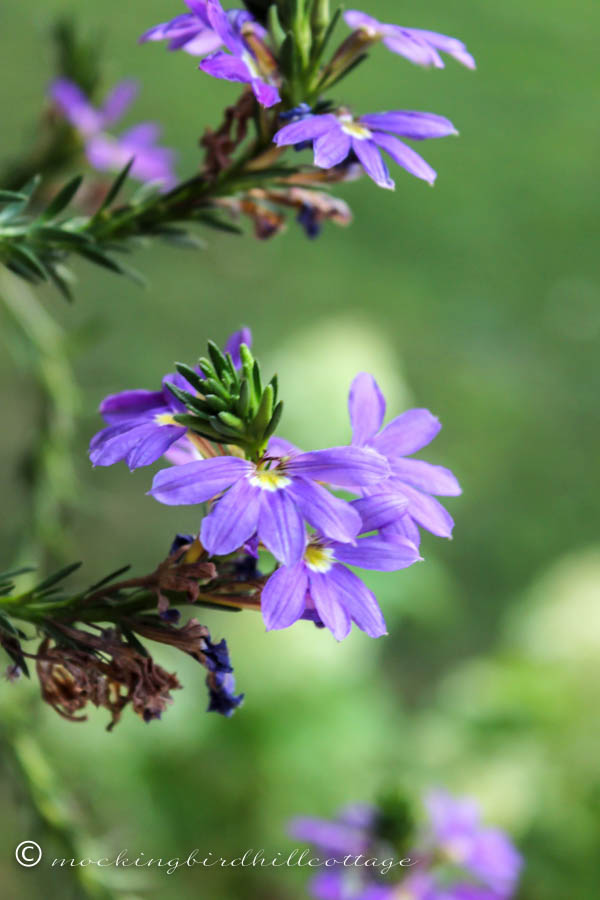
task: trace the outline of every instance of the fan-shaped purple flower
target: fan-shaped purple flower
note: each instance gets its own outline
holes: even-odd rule
[[[375,484],[390,473],[389,466],[381,456],[368,448],[340,447],[298,454],[290,458],[266,457],[256,463],[238,457],[228,456],[196,461],[157,473],[150,494],[160,502],[169,505],[194,505],[212,499],[225,492],[202,522],[200,538],[210,555],[223,555],[236,551],[257,532],[259,539],[280,562],[290,565],[301,560],[305,549],[305,520],[328,537],[341,542],[352,542],[362,527],[361,516],[350,504],[334,496],[318,482],[332,482],[338,485]]]
[[[399,135],[415,140],[421,140],[458,134],[453,125],[448,119],[431,113],[396,111],[364,115],[357,119],[343,109],[335,113],[310,116],[281,128],[273,139],[278,146],[294,145],[309,141],[313,142],[314,162],[319,168],[329,169],[339,165],[352,153],[357,157],[366,173],[381,187],[394,190],[395,184],[381,155],[382,149],[398,164],[414,176],[433,184],[437,175],[424,159],[394,135]]]
[[[361,372],[352,383],[349,395],[349,410],[353,436],[353,446],[374,448],[389,461],[392,477],[377,490],[367,489],[366,493],[389,491],[408,501],[406,513],[395,522],[382,528],[381,533],[388,537],[396,534],[406,537],[418,546],[420,541],[418,525],[438,536],[451,538],[454,523],[448,512],[432,495],[445,496],[460,496],[461,488],[452,472],[445,468],[419,460],[407,458],[430,443],[441,430],[440,421],[425,409],[412,409],[395,418],[381,430],[386,410],[385,399],[372,375]]]

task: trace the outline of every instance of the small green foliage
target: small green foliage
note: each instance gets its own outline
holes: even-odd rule
[[[210,441],[235,445],[240,447],[249,459],[256,459],[263,453],[269,438],[275,431],[283,411],[283,402],[277,402],[277,377],[273,378],[270,383],[263,387],[260,366],[245,343],[239,348],[242,362],[241,371],[237,371],[229,354],[224,354],[216,344],[208,342],[208,356],[199,360],[198,366],[204,377],[186,364],[178,363],[176,369],[197,393],[193,394],[172,384],[167,384],[173,395],[185,405],[189,413],[174,416],[175,421]]]

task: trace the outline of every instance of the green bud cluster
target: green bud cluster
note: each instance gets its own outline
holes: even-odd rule
[[[239,446],[248,458],[255,459],[262,454],[270,437],[275,431],[281,418],[283,403],[277,401],[277,375],[264,387],[259,365],[245,343],[240,346],[241,370],[237,370],[229,353],[225,354],[212,342],[208,343],[208,358],[201,358],[197,364],[205,378],[201,377],[196,370],[182,363],[176,364],[176,369],[198,393],[194,394],[168,383],[169,390],[186,406],[188,413],[174,416],[175,421],[197,434],[213,442]]]

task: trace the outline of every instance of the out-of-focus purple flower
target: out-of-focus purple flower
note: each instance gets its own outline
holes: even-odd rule
[[[356,805],[340,811],[334,821],[309,817],[297,817],[289,823],[289,834],[293,837],[313,845],[326,854],[342,858],[347,855],[358,855],[366,852],[371,841],[371,830],[376,817],[376,809],[370,806]]]
[[[383,23],[360,11],[351,10],[344,13],[344,19],[351,28],[364,33],[375,40],[381,40],[388,49],[418,65],[444,68],[445,64],[439,52],[446,53],[460,63],[470,69],[475,69],[475,60],[462,42],[454,38],[430,31]]]
[[[307,609],[315,609],[321,622],[329,629],[337,640],[343,640],[350,632],[353,622],[370,637],[377,638],[387,633],[386,624],[375,596],[357,576],[345,566],[352,565],[367,569],[382,571],[395,571],[408,567],[420,559],[417,547],[407,539],[398,536],[393,542],[371,536],[358,539],[354,545],[314,538],[308,543],[302,560],[293,565],[283,566],[275,571],[264,586],[261,597],[261,611],[268,630],[287,628],[301,618]]]
[[[222,44],[222,40],[212,27],[206,9],[206,0],[184,0],[190,12],[179,15],[167,22],[162,23],[146,31],[139,39],[140,43],[151,41],[168,40],[168,50],[174,51],[180,49],[194,56],[203,56],[220,48]]]
[[[252,345],[252,334],[250,328],[245,327],[233,333],[226,342],[224,348],[224,352],[231,355],[233,364],[236,369],[240,368],[242,364],[241,360],[240,351],[241,345],[244,344],[250,349]]]
[[[301,560],[305,550],[305,520],[331,539],[341,542],[352,542],[361,529],[361,516],[350,504],[336,497],[317,482],[326,481],[337,485],[374,484],[389,475],[389,467],[381,456],[368,448],[340,447],[299,454],[289,458],[266,456],[256,463],[231,455],[193,462],[157,473],[150,494],[160,502],[169,505],[194,505],[214,498],[225,491],[201,524],[201,542],[211,555],[226,555],[238,549],[256,533],[263,544],[282,564],[291,565]]]
[[[356,119],[348,112],[341,110],[336,113],[309,116],[282,128],[275,134],[274,141],[278,146],[295,145],[308,141],[313,141],[314,165],[324,169],[330,169],[340,164],[353,152],[366,172],[379,187],[393,190],[395,185],[380,152],[384,150],[398,164],[414,176],[433,184],[437,173],[411,148],[398,139],[397,135],[416,140],[436,138],[457,134],[453,124],[447,119],[431,113],[397,111],[369,114]]]
[[[277,86],[279,74],[277,64],[264,39],[266,32],[256,23],[250,21],[247,14],[240,13],[233,21],[223,9],[219,0],[206,0],[206,13],[211,26],[229,52],[217,51],[202,61],[199,66],[201,70],[216,78],[249,84],[260,104],[265,107],[270,107],[281,101]]]
[[[445,496],[460,496],[461,488],[452,472],[445,468],[419,460],[407,458],[429,444],[441,430],[440,421],[425,409],[412,409],[395,418],[381,430],[386,410],[385,399],[372,375],[362,372],[353,380],[349,395],[349,410],[353,435],[352,442],[354,446],[373,448],[388,460],[393,475],[380,489],[405,499],[408,503],[406,514],[381,528],[382,535],[389,537],[396,535],[406,537],[418,546],[420,541],[417,525],[440,537],[451,537],[454,522],[450,515],[432,495]]]
[[[101,171],[119,171],[133,158],[131,176],[143,182],[156,181],[162,184],[163,190],[172,187],[177,181],[173,171],[175,155],[171,149],[159,146],[160,128],[156,123],[148,122],[134,126],[117,137],[108,134],[105,129],[116,123],[125,113],[137,94],[137,83],[130,81],[124,81],[117,85],[100,108],[94,108],[78,86],[67,79],[61,78],[52,83],[49,90],[50,95],[65,117],[83,137],[87,159],[93,167]]]
[[[448,859],[477,878],[492,893],[491,897],[508,898],[514,891],[522,865],[522,858],[506,835],[498,829],[482,826],[478,805],[470,799],[456,798],[441,790],[430,792],[425,802],[428,814],[432,839],[436,848],[440,849]],[[469,895],[463,892],[462,896],[466,900]],[[482,895],[472,894],[473,900]]]

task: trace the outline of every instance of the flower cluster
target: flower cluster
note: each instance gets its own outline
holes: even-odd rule
[[[101,171],[118,172],[133,158],[130,174],[141,182],[159,182],[163,190],[171,189],[177,180],[173,170],[175,154],[172,150],[159,146],[160,128],[155,122],[145,122],[132,127],[117,137],[110,135],[107,130],[122,118],[137,95],[138,87],[134,81],[129,80],[119,83],[111,92],[99,110],[92,105],[77,84],[65,78],[59,78],[50,85],[50,95],[52,99],[83,140],[87,159],[93,167]]]
[[[410,457],[433,439],[441,426],[428,410],[414,408],[382,427],[386,403],[373,376],[359,373],[350,387],[349,406],[352,435],[351,445],[304,452],[275,434],[281,414],[276,378],[263,388],[259,367],[250,350],[251,333],[245,329],[231,336],[223,352],[209,344],[210,358],[201,359],[195,370],[179,363],[176,374],[165,377],[161,391],[134,390],[107,397],[99,408],[108,425],[91,440],[90,456],[94,465],[110,465],[124,459],[131,469],[151,464],[164,455],[173,465],[155,474],[150,495],[165,506],[197,505],[203,509],[198,536],[200,548],[217,569],[229,559],[258,558],[259,551],[268,551],[275,563],[274,571],[262,580],[260,605],[267,630],[287,628],[303,617],[329,629],[338,641],[348,636],[353,623],[373,638],[386,634],[386,625],[375,596],[348,566],[388,572],[401,570],[420,560],[420,528],[450,538],[453,520],[433,495],[458,495],[461,489],[451,471]]]
[[[302,817],[293,821],[289,830],[294,837],[312,844],[328,858],[326,870],[311,881],[311,894],[318,900],[510,900],[515,893],[522,864],[521,856],[505,833],[482,824],[477,804],[469,798],[455,798],[443,790],[435,790],[425,796],[426,821],[415,829],[407,803],[384,804],[381,808],[352,807],[342,811],[334,822]]]
[[[302,21],[302,4],[298,4],[290,35],[301,71],[304,57],[307,65],[301,81],[304,88],[302,103],[296,107],[290,101],[294,95],[285,55],[291,49],[285,35],[285,22],[280,22],[276,6],[266,28],[246,10],[225,11],[218,0],[186,0],[189,11],[142,34],[141,41],[167,40],[170,51],[182,49],[193,55],[204,57],[198,66],[202,71],[216,78],[249,84],[259,105],[267,109],[284,104],[288,111],[280,111],[279,119],[296,119],[276,131],[273,138],[278,147],[292,145],[301,148],[313,142],[315,167],[329,170],[355,160],[380,187],[394,189],[394,182],[381,155],[381,151],[414,176],[433,183],[437,174],[415,151],[400,140],[398,136],[418,141],[456,134],[456,130],[448,119],[434,114],[409,111],[383,112],[356,117],[342,106],[325,112],[311,106],[322,90],[332,85],[364,58],[365,51],[381,40],[389,50],[417,64],[441,68],[445,65],[439,52],[446,53],[469,68],[474,68],[474,61],[461,41],[437,33],[382,23],[361,11],[348,11],[343,18],[353,31],[323,68],[319,67],[322,48],[315,46],[315,20],[323,4],[314,3],[315,15],[311,23]],[[321,9],[327,20],[319,24],[329,26],[328,12]]]

